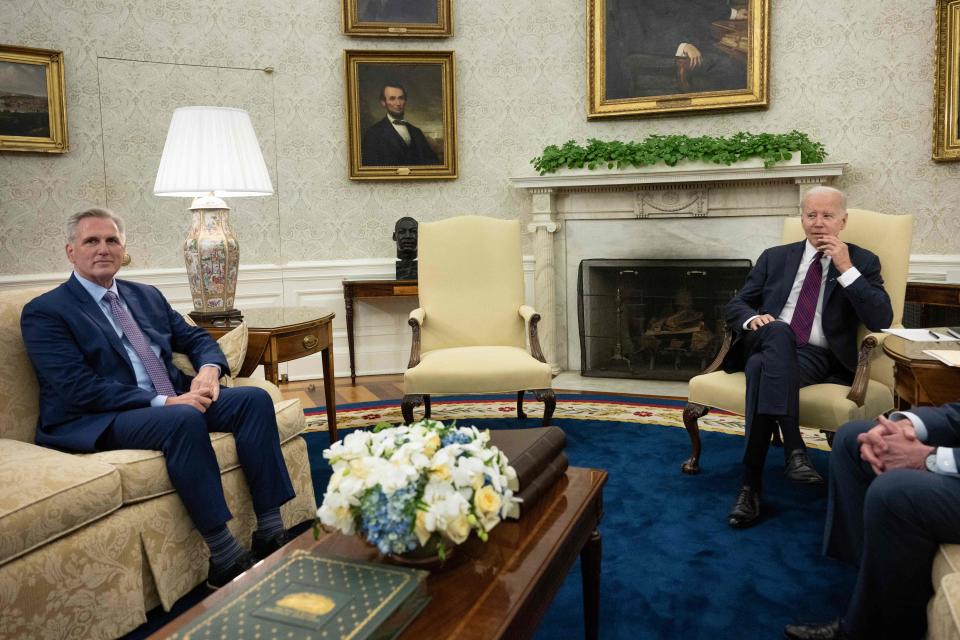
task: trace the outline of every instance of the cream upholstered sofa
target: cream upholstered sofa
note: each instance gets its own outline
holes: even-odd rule
[[[208,552],[171,485],[160,451],[126,450],[76,455],[34,445],[39,389],[21,338],[19,319],[23,305],[43,290],[0,291],[0,544],[0,638],[115,638],[145,622],[145,612],[161,603],[168,611],[175,601],[206,579]],[[266,389],[274,399],[282,444],[282,450],[297,496],[281,509],[286,527],[314,518],[316,506],[306,446],[299,434],[304,428],[304,417],[298,400],[284,400],[275,385],[257,380],[227,378],[225,385],[256,385]],[[213,433],[211,437],[218,460],[227,501],[234,516],[228,526],[243,544],[249,544],[256,520],[231,434]],[[246,326],[220,338],[232,372],[239,371],[246,347]]]

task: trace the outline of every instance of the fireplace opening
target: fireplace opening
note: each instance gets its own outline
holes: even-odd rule
[[[743,283],[752,265],[749,260],[735,259],[696,260],[692,259],[655,260],[647,259],[588,259],[580,262],[577,289],[581,366],[583,376],[669,380],[686,380],[700,373],[716,356],[722,343],[724,328],[723,308]]]

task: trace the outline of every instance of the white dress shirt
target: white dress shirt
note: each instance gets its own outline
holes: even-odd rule
[[[395,120],[403,120],[399,118],[395,118],[388,113],[387,116],[391,124],[407,145],[411,145],[411,136],[405,123],[403,124],[396,124]]]
[[[804,252],[788,298],[777,319],[789,324],[792,319],[803,284],[812,261],[818,250],[807,240],[804,247]],[[822,326],[822,314],[824,295],[829,269],[832,260],[828,255],[823,255],[820,260],[822,269],[820,289],[813,322],[808,342],[823,348],[829,348]],[[845,272],[837,277],[837,282],[845,288],[851,284],[861,275],[857,268],[853,266]],[[753,315],[743,325],[743,329],[748,329],[749,323],[759,315]]]

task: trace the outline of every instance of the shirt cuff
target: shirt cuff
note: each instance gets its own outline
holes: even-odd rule
[[[214,363],[209,363],[201,366],[200,369],[202,369],[206,367],[213,367],[217,369],[218,374],[222,374],[222,371],[219,365]],[[218,378],[222,376],[218,375]]]
[[[890,414],[889,418],[891,421],[895,421],[906,418],[911,422],[914,427],[917,438],[920,442],[926,443],[928,436],[928,432],[922,420],[914,413],[907,411],[895,411]]]
[[[838,276],[837,281],[845,288],[852,284],[861,274],[857,268],[852,266],[850,269]]]
[[[938,447],[936,450],[936,473],[947,475],[959,475],[953,448],[945,447]]]
[[[149,406],[154,407],[164,406],[168,397],[169,396],[163,395],[156,395],[151,401]]]
[[[748,326],[750,322],[754,319],[760,316],[759,315],[759,314],[755,315],[754,315],[749,318],[743,323],[742,327],[744,330],[748,330]]]

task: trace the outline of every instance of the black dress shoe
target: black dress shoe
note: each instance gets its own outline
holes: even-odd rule
[[[250,552],[245,552],[231,564],[225,567],[214,567],[211,561],[209,566],[206,586],[213,590],[219,589],[256,564],[256,559]]]
[[[750,526],[756,522],[760,515],[760,492],[752,487],[744,485],[737,496],[734,506],[728,515],[728,525],[734,528],[745,528]]]
[[[277,533],[269,537],[263,538],[254,533],[252,540],[252,553],[258,560],[262,560],[286,544],[289,540],[288,533],[284,530]]]
[[[823,624],[809,624],[787,625],[784,629],[784,638],[787,640],[851,640],[849,636],[844,633],[840,625],[840,621],[836,620],[832,622]]]
[[[810,484],[824,484],[824,479],[814,467],[811,462],[805,450],[797,449],[789,453],[787,460],[784,473],[787,479],[797,483]]]

